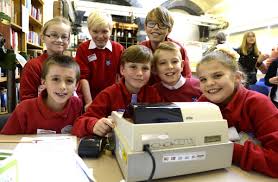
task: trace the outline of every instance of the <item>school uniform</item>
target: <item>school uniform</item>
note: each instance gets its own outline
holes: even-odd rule
[[[266,85],[271,87],[270,97],[272,101],[276,106],[278,109],[278,86],[277,84],[273,84],[269,82],[269,79],[273,77],[278,76],[278,58],[276,58],[269,67],[267,71],[267,73],[266,73],[264,78],[265,82]]]
[[[21,101],[32,98],[38,97],[38,89],[41,84],[42,66],[43,62],[48,58],[48,54],[46,53],[45,53],[35,58],[34,58],[28,61],[25,65],[22,71],[20,78],[20,88],[19,92],[20,100]]]
[[[50,130],[51,133],[70,133],[70,131],[65,131],[71,128],[76,118],[81,115],[82,109],[82,103],[78,97],[72,96],[68,101],[66,105],[63,110],[64,111],[59,112],[55,112],[49,109],[45,104],[43,100],[47,94],[45,89],[39,96],[35,98],[29,99],[23,101],[18,105],[1,131],[1,134],[39,134],[37,129],[43,129],[42,133],[46,130]]]
[[[245,55],[241,52],[240,48],[235,49],[240,56],[238,62],[241,67],[243,71],[246,75],[246,79],[248,86],[256,83],[257,81],[257,71],[256,64],[258,57],[258,55],[255,55],[255,53],[253,49],[252,50],[250,53],[249,51],[247,55]]]
[[[201,96],[200,85],[199,80],[192,77],[191,78],[187,78],[181,77],[178,82],[174,86],[170,86],[166,85],[161,82],[154,84],[154,87],[157,88],[158,91],[163,100],[167,102],[192,102],[197,101],[197,99]]]
[[[94,99],[97,94],[105,88],[115,83],[117,74],[120,75],[120,58],[124,48],[121,44],[113,41],[108,41],[104,49],[97,48],[93,40],[88,40],[80,45],[77,50],[76,56],[76,60],[80,67],[81,75],[81,79],[85,79],[89,82],[92,99]]]
[[[220,104],[216,104],[219,106],[224,119],[228,120],[228,126],[230,127],[234,126],[238,132],[244,132],[249,134],[249,136],[253,136],[261,143],[260,146],[255,144],[249,140],[242,145],[234,143],[233,159],[233,163],[237,164],[243,169],[247,171],[254,170],[265,174],[274,177],[278,177],[278,111],[275,106],[271,103],[270,99],[264,95],[254,91],[248,90],[242,86],[240,86],[230,102],[225,106],[221,106]],[[210,101],[203,96],[202,95],[198,101]]]
[[[192,75],[189,63],[189,61],[186,50],[185,49],[181,44],[167,37],[165,41],[169,41],[174,43],[178,45],[179,46],[182,57],[182,58],[184,65],[182,73],[183,76],[187,78],[190,78]],[[149,83],[150,85],[154,84],[160,81],[160,78],[157,76],[153,74],[152,73]],[[150,40],[146,40],[141,42],[140,41],[140,45],[143,45],[147,47],[152,50],[153,53],[156,51],[152,49],[151,42]]]
[[[81,137],[92,134],[92,131],[94,126],[98,120],[104,117],[108,117],[112,111],[124,111],[128,106],[131,102],[131,97],[132,95],[127,89],[124,82],[124,78],[122,78],[119,83],[116,83],[111,86],[107,87],[106,89],[99,93],[95,99],[84,114],[77,119],[73,127],[72,134]],[[140,103],[145,102],[152,103],[163,102],[157,91],[154,87],[150,86],[143,86],[137,95],[137,102]]]

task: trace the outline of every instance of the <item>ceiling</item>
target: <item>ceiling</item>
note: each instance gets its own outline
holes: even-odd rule
[[[110,4],[120,5],[127,6],[131,6],[131,4],[126,0],[81,0],[83,1],[96,2]]]
[[[147,8],[152,9],[149,7],[155,7],[161,5],[169,9],[181,9],[186,11],[190,14],[195,15],[202,15],[202,14],[214,12],[214,7],[218,7],[216,5],[223,4],[224,0],[81,0],[84,1],[95,2],[102,3],[118,5],[126,6],[130,6],[143,8]]]
[[[81,11],[84,13],[83,21],[86,21],[87,17],[92,10],[97,9],[102,9],[110,12],[113,16],[113,20],[121,22],[130,21],[129,19],[123,20],[124,17],[140,17],[144,19],[148,11],[155,7],[160,6],[160,5],[170,10],[173,9],[177,9],[185,11],[193,17],[188,16],[188,21],[193,22],[198,25],[209,26],[216,26],[221,28],[226,27],[227,23],[213,16],[213,12],[216,12],[215,9],[223,7],[226,1],[224,0],[206,0],[208,1],[202,0],[79,0],[76,10]]]
[[[220,4],[224,3],[225,0],[190,0],[193,2],[197,5],[205,12],[211,11],[215,8]]]

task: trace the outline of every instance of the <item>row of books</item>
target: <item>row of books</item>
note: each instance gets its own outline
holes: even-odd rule
[[[18,26],[20,23],[20,22],[19,18],[18,13],[21,13],[19,12],[15,9],[15,6],[14,2],[15,4],[14,0],[12,0],[11,3],[11,13],[10,18],[11,16],[11,21],[17,24]]]
[[[7,89],[3,87],[1,87],[0,90],[0,99],[1,97],[0,101],[1,109],[0,107],[0,112],[2,113],[7,112]]]
[[[40,45],[40,36],[38,32],[30,31],[28,33],[28,42],[29,42],[36,45]]]
[[[29,8],[29,14],[34,18],[40,22],[42,21],[42,14],[40,9],[37,8],[36,9],[33,5],[30,10]]]
[[[2,81],[1,77],[2,78],[6,78],[7,76],[7,69],[0,67],[0,81]],[[15,70],[15,77],[18,78],[20,77],[20,68],[17,66]],[[5,79],[4,81],[6,81]]]
[[[14,22],[18,25],[20,20],[18,18],[17,13],[20,13],[15,9],[15,5],[16,5],[14,0],[0,0],[0,12],[2,12],[10,17],[11,17],[13,23]],[[40,22],[42,22],[42,14],[41,9],[38,8],[32,5],[32,1],[30,0],[26,0],[26,8],[28,9],[29,13],[30,17],[31,16]]]
[[[0,87],[0,107],[1,105],[0,110],[0,114],[3,113],[9,112],[8,111],[8,102],[7,97],[8,99],[7,94],[7,88],[3,87]],[[20,83],[16,83],[16,98],[15,102],[18,103],[19,101],[19,91]]]
[[[19,33],[15,31],[11,28],[10,31],[10,44],[15,53],[18,53],[20,49],[19,47],[20,43],[20,37],[19,39],[20,34]],[[40,45],[40,35],[36,32],[30,31],[28,34],[28,42],[29,42],[36,45]],[[40,49],[28,49],[27,52],[28,56],[29,54],[29,59],[31,59],[37,57],[43,53],[44,52]]]
[[[11,17],[11,0],[0,0],[0,12],[2,12],[10,17]]]
[[[18,32],[14,31],[15,30],[9,29],[11,30],[10,35],[11,33],[10,39],[11,37],[11,45],[14,51],[17,52],[18,52],[19,49],[18,44],[19,46],[19,41]]]
[[[32,5],[32,1],[30,0],[26,0],[26,8],[27,8],[29,12],[29,16],[30,15],[34,18],[40,22],[41,22],[42,18],[42,13],[40,9],[35,7],[35,6]]]

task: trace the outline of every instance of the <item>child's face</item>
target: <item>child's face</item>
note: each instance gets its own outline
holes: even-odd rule
[[[69,44],[70,28],[68,25],[62,23],[60,24],[56,24],[50,25],[43,36],[43,40],[45,44],[47,49],[47,53],[50,55],[57,54],[61,54],[67,49]]]
[[[276,46],[272,48],[270,56],[270,58],[275,59],[278,57],[278,45],[276,45]]]
[[[211,101],[211,102],[219,104],[221,103],[223,104],[227,104],[231,99],[236,88],[236,87],[240,82],[240,76],[237,72],[236,74],[222,64],[214,60],[200,64],[198,69],[197,72],[200,82],[200,88],[205,97]]]
[[[75,90],[76,86],[76,71],[72,68],[63,67],[58,65],[50,65],[48,72],[46,76],[45,80],[42,80],[42,83],[47,90],[48,95],[47,98],[47,105],[51,108],[55,108],[59,107],[62,109],[72,95]]]
[[[248,33],[246,41],[247,41],[247,44],[255,44],[256,40],[255,34],[250,32],[251,33]]]
[[[166,37],[170,32],[169,33],[169,28],[164,25],[160,24],[157,20],[153,19],[155,20],[148,20],[147,24],[145,26],[145,30],[150,41],[152,42],[156,42],[158,43],[164,41]]]
[[[125,79],[125,83],[127,90],[131,93],[138,93],[143,86],[146,85],[149,80],[150,76],[150,71],[151,67],[150,63],[136,63],[128,62],[123,65],[125,66],[121,65],[121,73]]]
[[[90,36],[91,34],[92,39],[95,43],[98,48],[104,48],[110,38],[111,34],[111,30],[110,29],[108,26],[104,26],[100,27],[94,27],[89,30]]]
[[[162,82],[163,82],[168,85],[172,86],[176,84],[180,78],[182,70],[183,70],[183,62],[182,62],[180,53],[178,52],[166,50],[161,50],[158,55],[159,58],[156,63],[156,71]]]

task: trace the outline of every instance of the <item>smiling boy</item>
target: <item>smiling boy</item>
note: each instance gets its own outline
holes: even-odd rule
[[[84,114],[78,118],[76,122],[71,133],[80,137],[95,134],[100,136],[104,136],[108,133],[114,128],[114,122],[107,118],[111,113],[112,111],[125,110],[131,102],[132,94],[137,94],[137,103],[143,102],[154,103],[162,101],[157,91],[154,87],[146,85],[149,80],[151,72],[151,67],[152,55],[151,50],[144,46],[140,45],[134,45],[127,48],[123,53],[121,57],[121,62],[120,71],[123,76],[119,83],[113,84],[112,86],[108,87],[97,95],[95,99]]]
[[[171,102],[192,102],[197,100],[201,96],[200,85],[199,80],[195,78],[191,77],[192,78],[186,78],[182,76],[182,73],[184,65],[181,54],[178,47],[174,42],[165,41],[160,43],[156,50],[154,54],[153,67],[154,73],[162,80],[154,85],[157,89],[164,101]]]
[[[174,42],[178,45],[182,58],[184,66],[183,67],[182,74],[183,76],[188,78],[192,76],[188,58],[187,53],[184,47],[176,41],[172,40],[168,36],[171,32],[174,24],[174,20],[170,13],[166,8],[160,6],[155,8],[154,8],[150,11],[148,13],[145,20],[145,30],[149,39],[140,43],[142,45],[144,45],[151,49],[153,53],[157,48],[160,43],[164,41]],[[149,84],[153,84],[159,81],[159,78],[152,74]]]
[[[41,83],[45,88],[37,98],[28,99],[23,101],[18,105],[1,131],[1,134],[31,134],[54,133],[70,133],[73,123],[77,117],[81,115],[82,109],[82,103],[78,97],[73,96],[78,81],[80,76],[80,72],[78,64],[70,57],[62,55],[55,55],[50,57],[43,63]]]

